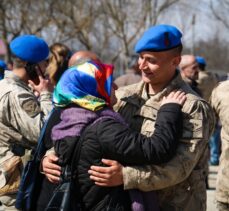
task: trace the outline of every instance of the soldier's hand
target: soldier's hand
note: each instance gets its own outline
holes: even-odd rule
[[[49,154],[42,159],[42,164],[41,162],[42,168],[42,173],[44,173],[48,180],[53,183],[59,183],[60,179],[61,171],[61,167],[55,163],[58,161],[58,157],[54,154]]]
[[[186,100],[186,96],[185,92],[179,90],[177,91],[173,91],[170,93],[169,94],[167,97],[164,97],[161,103],[161,105],[163,105],[167,103],[176,103],[182,105],[183,105]]]
[[[90,175],[90,179],[94,180],[96,185],[107,187],[119,186],[119,185],[123,184],[123,177],[122,170],[123,166],[119,163],[117,161],[105,159],[102,159],[102,162],[108,167],[95,166],[91,166],[90,170],[88,172]]]
[[[53,87],[49,79],[47,79],[43,78],[40,74],[38,77],[39,77],[39,84],[36,85],[32,80],[29,80],[28,82],[30,86],[33,90],[34,91],[39,92],[37,93],[41,94],[41,92],[47,91],[51,92],[53,91]]]

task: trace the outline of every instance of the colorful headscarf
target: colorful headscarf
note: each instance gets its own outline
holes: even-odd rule
[[[54,91],[53,101],[55,106],[64,107],[72,103],[74,103],[84,108],[94,111],[98,110],[102,108],[107,105],[110,105],[110,98],[112,86],[113,74],[113,65],[104,64],[94,60],[90,60],[76,66],[72,67],[65,71],[61,78],[58,82],[56,87]]]

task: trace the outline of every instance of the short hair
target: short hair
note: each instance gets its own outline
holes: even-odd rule
[[[183,45],[182,44],[170,50],[171,53],[175,55],[173,56],[180,56],[182,52],[183,48]]]
[[[72,63],[71,67],[72,66],[77,66],[82,64],[91,60],[94,60],[88,57],[81,58],[81,57],[77,59]]]
[[[12,57],[13,67],[16,68],[24,68],[26,64],[26,62],[15,56]]]

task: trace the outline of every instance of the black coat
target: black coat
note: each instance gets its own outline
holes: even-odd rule
[[[103,165],[100,159],[104,158],[116,160],[125,165],[158,164],[169,161],[175,154],[182,126],[181,117],[181,106],[174,104],[166,104],[160,108],[155,125],[155,129],[154,134],[150,137],[144,136],[130,129],[125,125],[110,117],[102,118],[94,124],[93,123],[86,128],[80,137],[66,137],[63,141],[68,142],[77,141],[78,138],[83,138],[80,157],[77,167],[78,167],[78,181],[80,186],[79,190],[82,197],[82,203],[85,209],[98,211],[103,210],[131,210],[129,196],[127,191],[124,191],[122,186],[114,187],[101,187],[94,184],[94,183],[89,177],[88,171],[91,165]],[[56,147],[61,155],[61,146]],[[49,197],[47,191],[46,193],[45,201]]]

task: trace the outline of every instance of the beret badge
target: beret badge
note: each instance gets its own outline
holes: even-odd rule
[[[169,34],[170,33],[166,32],[164,34],[164,43],[167,48],[170,44],[169,35]]]

